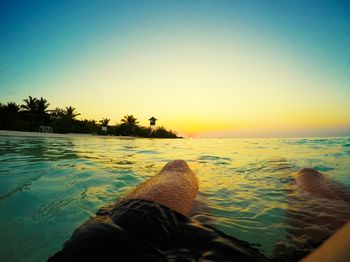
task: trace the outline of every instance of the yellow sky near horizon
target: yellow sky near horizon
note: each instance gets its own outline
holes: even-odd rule
[[[176,33],[153,30],[137,32],[125,40],[125,45],[120,44],[120,40],[112,35],[91,47],[93,51],[65,64],[48,74],[30,76],[31,85],[36,87],[34,91],[24,88],[20,91],[24,98],[29,95],[46,98],[50,103],[51,108],[57,107],[74,106],[81,115],[80,118],[99,120],[103,118],[111,118],[111,124],[116,124],[125,114],[133,114],[144,125],[148,125],[148,118],[154,116],[159,120],[157,124],[176,131],[184,136],[204,136],[209,132],[242,133],[246,132],[256,137],[263,131],[274,133],[287,130],[297,130],[350,127],[350,97],[348,76],[344,74],[337,74],[314,53],[306,54],[291,46],[253,30],[237,27],[234,34],[229,34],[223,29],[216,29],[206,34],[183,30]]]
[[[209,45],[203,50],[196,50],[196,43],[186,46],[173,43],[170,49],[179,51],[168,53],[167,49],[155,48],[139,48],[137,52],[124,58],[104,60],[89,58],[90,64],[81,61],[79,73],[66,80],[64,86],[70,94],[68,98],[61,88],[56,99],[76,106],[82,117],[99,119],[103,117],[112,118],[112,123],[118,122],[123,115],[132,114],[138,118],[141,124],[148,125],[147,119],[153,115],[159,119],[159,124],[183,134],[196,134],[212,131],[245,130],[255,130],[270,129],[274,130],[320,128],[350,125],[350,112],[347,100],[348,94],[341,80],[322,72],[319,68],[308,68],[289,56],[279,57],[277,52],[263,50],[259,53],[256,49],[252,56],[247,56],[248,51],[241,45],[235,49]],[[57,82],[62,88],[63,83]]]

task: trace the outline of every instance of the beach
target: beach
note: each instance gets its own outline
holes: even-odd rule
[[[57,138],[82,137],[86,138],[98,136],[93,134],[75,133],[62,134],[58,133],[53,133],[33,132],[18,131],[4,130],[0,130],[0,136],[10,136],[29,137],[42,137],[47,138],[51,137],[53,138]],[[133,138],[130,136],[104,136],[102,137],[126,138]]]

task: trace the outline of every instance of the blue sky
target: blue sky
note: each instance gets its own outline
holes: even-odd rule
[[[296,135],[310,134],[310,130],[317,130],[316,134],[344,132],[350,125],[350,91],[350,4],[345,1],[0,1],[0,102],[15,101],[19,103],[28,95],[45,97],[53,107],[71,105],[77,108],[83,117],[96,119],[107,117],[117,122],[125,113],[133,113],[143,121],[155,114],[162,124],[190,136],[240,136],[246,132],[254,136],[263,133],[267,135],[289,134]]]

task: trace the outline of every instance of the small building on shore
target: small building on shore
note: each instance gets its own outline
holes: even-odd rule
[[[151,127],[156,125],[157,118],[156,120],[156,118],[152,116],[149,120],[150,121],[150,125]]]

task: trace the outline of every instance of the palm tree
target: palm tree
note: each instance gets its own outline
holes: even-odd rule
[[[47,100],[42,97],[40,99],[36,99],[36,102],[37,108],[36,108],[39,115],[43,115],[47,113],[47,109],[50,104],[47,101]]]
[[[108,126],[108,124],[110,121],[111,120],[107,118],[103,118],[103,119],[98,122],[100,122],[102,126]]]
[[[128,115],[124,116],[121,120],[121,121],[124,125],[125,124],[132,126],[136,126],[139,123],[136,118],[132,115]]]
[[[14,102],[8,102],[7,105],[3,105],[3,106],[7,111],[9,114],[14,115],[18,113],[20,108],[21,107]]]
[[[28,99],[24,99],[25,104],[21,105],[22,110],[29,113],[34,114],[37,112],[37,99],[35,98],[31,98],[33,97],[29,96]]]
[[[65,117],[70,120],[75,120],[75,117],[81,114],[79,113],[73,112],[77,109],[75,108],[74,108],[70,106],[68,107],[66,107],[65,110]]]
[[[12,126],[18,119],[19,114],[18,114],[20,106],[13,102],[8,102],[7,105],[4,105],[0,103],[0,129],[11,129]]]
[[[56,107],[55,109],[51,110],[50,111],[50,116],[51,120],[55,120],[62,119],[63,116],[64,118],[65,112],[66,111],[60,108]]]
[[[37,109],[36,107],[37,113],[36,111],[39,121],[47,123],[49,120],[49,116],[47,112],[48,111],[47,109],[49,105],[49,104],[46,99],[45,100],[42,96],[40,99],[36,99]]]

